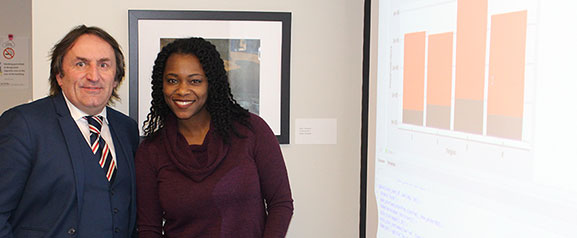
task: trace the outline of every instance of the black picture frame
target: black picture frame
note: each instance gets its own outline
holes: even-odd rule
[[[129,116],[138,122],[140,128],[148,112],[150,103],[149,96],[142,92],[150,89],[150,78],[142,75],[151,74],[153,61],[160,48],[147,47],[145,41],[167,38],[179,38],[196,36],[207,38],[211,35],[228,35],[230,39],[254,32],[265,35],[262,40],[267,46],[272,45],[269,49],[271,57],[262,61],[264,66],[266,62],[266,72],[274,72],[272,77],[261,77],[258,90],[260,94],[258,104],[262,111],[259,115],[266,121],[274,132],[280,144],[289,144],[290,108],[290,71],[291,29],[291,12],[256,12],[234,11],[180,11],[158,10],[128,10],[129,24]],[[160,37],[158,31],[173,31]],[[197,27],[181,27],[189,24]],[[139,61],[146,55],[146,60]],[[152,38],[150,32],[155,32]],[[259,57],[263,53],[259,52]]]

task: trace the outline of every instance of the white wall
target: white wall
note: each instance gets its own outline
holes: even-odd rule
[[[12,34],[16,37],[24,37],[30,40],[32,31],[31,12],[31,0],[1,0],[1,4],[0,6],[3,11],[0,15],[0,38],[8,39],[8,34]],[[26,64],[28,72],[28,76],[27,80],[30,80],[25,84],[29,87],[21,88],[0,88],[0,114],[12,107],[26,102],[32,100],[32,87],[30,81],[32,79],[31,68],[31,57],[32,53],[31,50],[26,58],[29,60],[22,61]],[[28,44],[26,48],[31,47]],[[24,46],[18,45],[19,48]],[[3,9],[10,9],[7,11]],[[24,42],[18,42],[19,44]]]
[[[338,145],[282,145],[295,201],[295,213],[287,237],[347,237],[358,237],[359,217],[361,95],[362,72],[363,0],[294,0],[290,1],[270,0],[246,0],[242,1],[220,0],[167,0],[163,1],[149,0],[128,0],[122,1],[104,0],[87,3],[69,0],[32,0],[33,22],[34,99],[44,97],[48,92],[49,61],[47,57],[51,47],[75,25],[82,24],[99,26],[106,30],[118,40],[127,56],[128,52],[128,17],[128,9],[180,10],[280,11],[292,13],[291,92],[291,140],[294,144],[294,120],[300,118],[336,118],[338,122]],[[118,90],[123,103],[117,103],[116,108],[128,114],[128,79]]]

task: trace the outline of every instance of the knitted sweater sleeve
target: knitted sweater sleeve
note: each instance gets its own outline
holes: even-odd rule
[[[153,143],[146,143],[149,141],[144,141],[138,149],[135,158],[136,181],[137,195],[137,212],[138,216],[137,223],[137,227],[139,238],[157,238],[161,237],[162,227],[162,220],[163,218],[161,204],[160,206],[157,178],[157,170],[154,165],[154,161],[155,155],[159,152],[155,151]]]
[[[293,214],[293,201],[286,167],[278,141],[274,134],[267,124],[259,117],[253,116],[252,124],[255,135],[255,162],[258,169],[261,191],[266,203],[267,214],[267,218],[263,237],[268,238],[285,236],[291,219]]]

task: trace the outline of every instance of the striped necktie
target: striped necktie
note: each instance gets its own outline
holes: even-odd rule
[[[105,170],[107,181],[113,181],[116,174],[117,168],[116,162],[112,155],[109,147],[101,136],[101,129],[103,121],[103,116],[85,116],[84,118],[88,121],[90,133],[90,143],[92,151],[95,154],[100,166]]]

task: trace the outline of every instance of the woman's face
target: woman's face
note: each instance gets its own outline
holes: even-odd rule
[[[165,67],[163,77],[163,92],[165,101],[179,120],[193,120],[200,115],[206,116],[208,113],[205,106],[208,96],[208,81],[201,65],[196,55],[175,53],[168,57]]]

